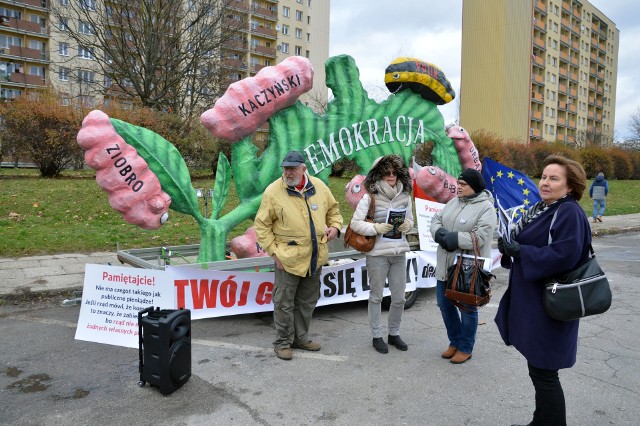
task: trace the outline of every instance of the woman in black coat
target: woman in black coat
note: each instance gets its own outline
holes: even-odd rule
[[[543,292],[547,280],[575,269],[588,260],[591,241],[591,232],[587,217],[578,202],[586,189],[586,175],[581,165],[574,161],[560,156],[548,156],[544,162],[544,167],[539,184],[539,191],[542,201],[528,209],[516,226],[510,242],[502,238],[498,238],[498,248],[502,254],[502,266],[510,270],[509,285],[501,300],[495,320],[505,344],[514,346],[527,360],[530,377],[535,389],[535,409],[531,425],[566,425],[565,398],[558,374],[559,369],[572,367],[576,360],[579,320],[563,322],[555,320],[548,316],[543,307]]]

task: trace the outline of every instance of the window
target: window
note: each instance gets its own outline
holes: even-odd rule
[[[70,69],[65,67],[59,67],[58,73],[58,77],[60,81],[68,81],[69,76],[70,72]]]
[[[311,21],[311,17],[309,15],[307,18],[307,24],[310,25],[311,24],[310,19]]]
[[[557,40],[553,40],[552,42],[552,46],[554,50],[557,50],[558,46]]]
[[[91,49],[83,47],[84,46],[79,46],[78,49],[78,57],[84,59],[93,60],[94,58],[93,52]]]
[[[296,28],[295,31],[295,37],[299,39],[303,38],[302,37],[302,29],[298,28]]]
[[[68,18],[60,18],[59,25],[59,30],[64,31],[68,31],[69,29],[68,22]]]
[[[302,11],[296,10],[296,20],[301,21],[302,21],[303,13]]]
[[[70,5],[69,4],[69,0],[59,0],[59,3],[64,6]]]
[[[91,24],[88,23],[81,20],[79,20],[78,25],[78,31],[83,34],[92,35],[94,34],[93,28],[92,28]]]
[[[311,36],[310,38],[311,34],[309,33],[307,33],[307,42],[308,42],[312,41],[310,40]]]
[[[306,58],[310,58],[310,51],[308,50],[306,50],[306,56],[305,54]]]
[[[553,31],[557,33],[558,31],[558,24],[554,22],[553,25]]]
[[[0,35],[0,48],[10,48],[10,46],[21,46],[21,39],[17,37],[8,36],[2,35]]]
[[[308,0],[308,6],[310,9],[311,5],[312,0]]]
[[[59,47],[58,51],[59,55],[64,56],[69,56],[69,44],[67,43],[61,42],[60,44],[59,42]]]
[[[94,107],[95,103],[95,97],[93,96],[81,96],[80,99],[81,102],[84,107],[88,107],[90,108]]]
[[[555,129],[553,125],[550,125],[549,128],[549,132],[551,135],[555,134]]]
[[[31,75],[44,77],[44,68],[42,67],[32,65],[31,67],[30,65],[30,72],[29,74]]]
[[[284,53],[288,53],[289,51],[289,44],[287,43],[282,43],[281,46],[281,51]]]
[[[20,20],[22,15],[21,12],[16,10],[0,7],[0,16],[2,16],[6,18],[14,18]]]
[[[95,74],[93,71],[83,70],[79,70],[78,73],[78,81],[83,82],[94,82]]]
[[[283,25],[282,28],[282,34],[284,35],[288,35],[289,33],[289,25]]]
[[[552,64],[554,67],[557,66],[557,59],[558,58],[554,57],[552,59]]]
[[[301,56],[302,54],[302,50],[301,46],[295,46],[294,49],[294,54],[298,56]]]
[[[113,85],[113,81],[111,77],[109,76],[104,76],[104,84],[105,88],[109,88]]]
[[[89,10],[95,10],[95,0],[80,0],[80,4],[81,8]]]
[[[285,17],[289,17],[290,15],[290,8],[286,6],[283,6],[283,16]]]

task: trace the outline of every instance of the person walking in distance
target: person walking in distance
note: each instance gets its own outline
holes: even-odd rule
[[[275,279],[272,299],[274,307],[274,321],[277,337],[273,343],[276,356],[284,360],[291,360],[293,356],[292,348],[314,351],[319,351],[321,347],[319,343],[311,341],[308,335],[312,314],[319,298],[321,268],[328,260],[328,241],[338,237],[343,224],[338,203],[327,186],[320,179],[307,175],[303,155],[297,151],[291,151],[285,157],[281,165],[283,169],[283,176],[268,186],[263,195],[254,223],[258,243],[273,258],[275,265]]]
[[[591,185],[589,190],[589,194],[593,201],[593,223],[602,222],[602,217],[604,213],[606,205],[606,198],[609,190],[608,183],[603,174],[605,173],[599,172]]]

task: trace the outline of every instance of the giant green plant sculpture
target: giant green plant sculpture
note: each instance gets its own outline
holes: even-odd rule
[[[460,162],[452,141],[445,132],[443,118],[435,104],[408,90],[400,92],[379,103],[369,98],[359,79],[359,72],[353,59],[345,55],[329,58],[326,64],[327,86],[332,90],[334,98],[328,105],[325,113],[321,116],[299,102],[277,112],[269,118],[270,138],[268,148],[258,157],[258,150],[247,137],[233,144],[231,163],[222,152],[219,157],[213,195],[213,206],[210,218],[202,216],[185,162],[175,147],[155,133],[115,119],[110,120],[118,134],[137,150],[160,181],[162,188],[171,198],[171,209],[193,216],[200,228],[201,238],[198,263],[225,259],[226,240],[230,231],[243,221],[255,217],[265,187],[281,176],[280,162],[289,150],[300,150],[307,155],[309,172],[326,182],[333,162],[341,158],[353,159],[362,171],[367,171],[376,157],[392,153],[398,154],[408,162],[417,143],[429,142],[434,144],[432,155],[435,163],[448,173],[456,175],[460,172]],[[236,208],[220,217],[229,191],[232,175],[240,202]]]

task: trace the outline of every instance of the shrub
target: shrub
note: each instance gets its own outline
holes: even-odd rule
[[[612,160],[608,151],[602,148],[595,146],[590,146],[581,150],[581,163],[586,173],[588,178],[592,178],[596,176],[598,172],[603,172],[607,176],[613,176],[613,169],[614,165]]]
[[[42,177],[56,177],[66,168],[74,164],[81,155],[82,151],[76,142],[76,135],[80,127],[81,119],[75,108],[60,106],[58,98],[50,92],[44,92],[33,98],[25,96],[0,104],[0,114],[3,118],[4,124],[2,150],[8,153],[12,153],[16,159],[22,157],[36,164]]]
[[[633,173],[633,169],[634,167],[628,152],[618,148],[612,148],[608,149],[613,166],[613,174],[610,176],[618,180],[630,179]]]
[[[417,145],[414,150],[413,154],[417,163],[422,166],[432,165],[432,154],[434,147],[434,143],[430,142],[431,143],[425,143]]]
[[[505,160],[507,157],[507,151],[503,143],[503,140],[494,133],[493,132],[489,132],[483,129],[471,132],[470,137],[479,153],[480,161],[482,161],[486,156],[493,160],[504,164]]]

